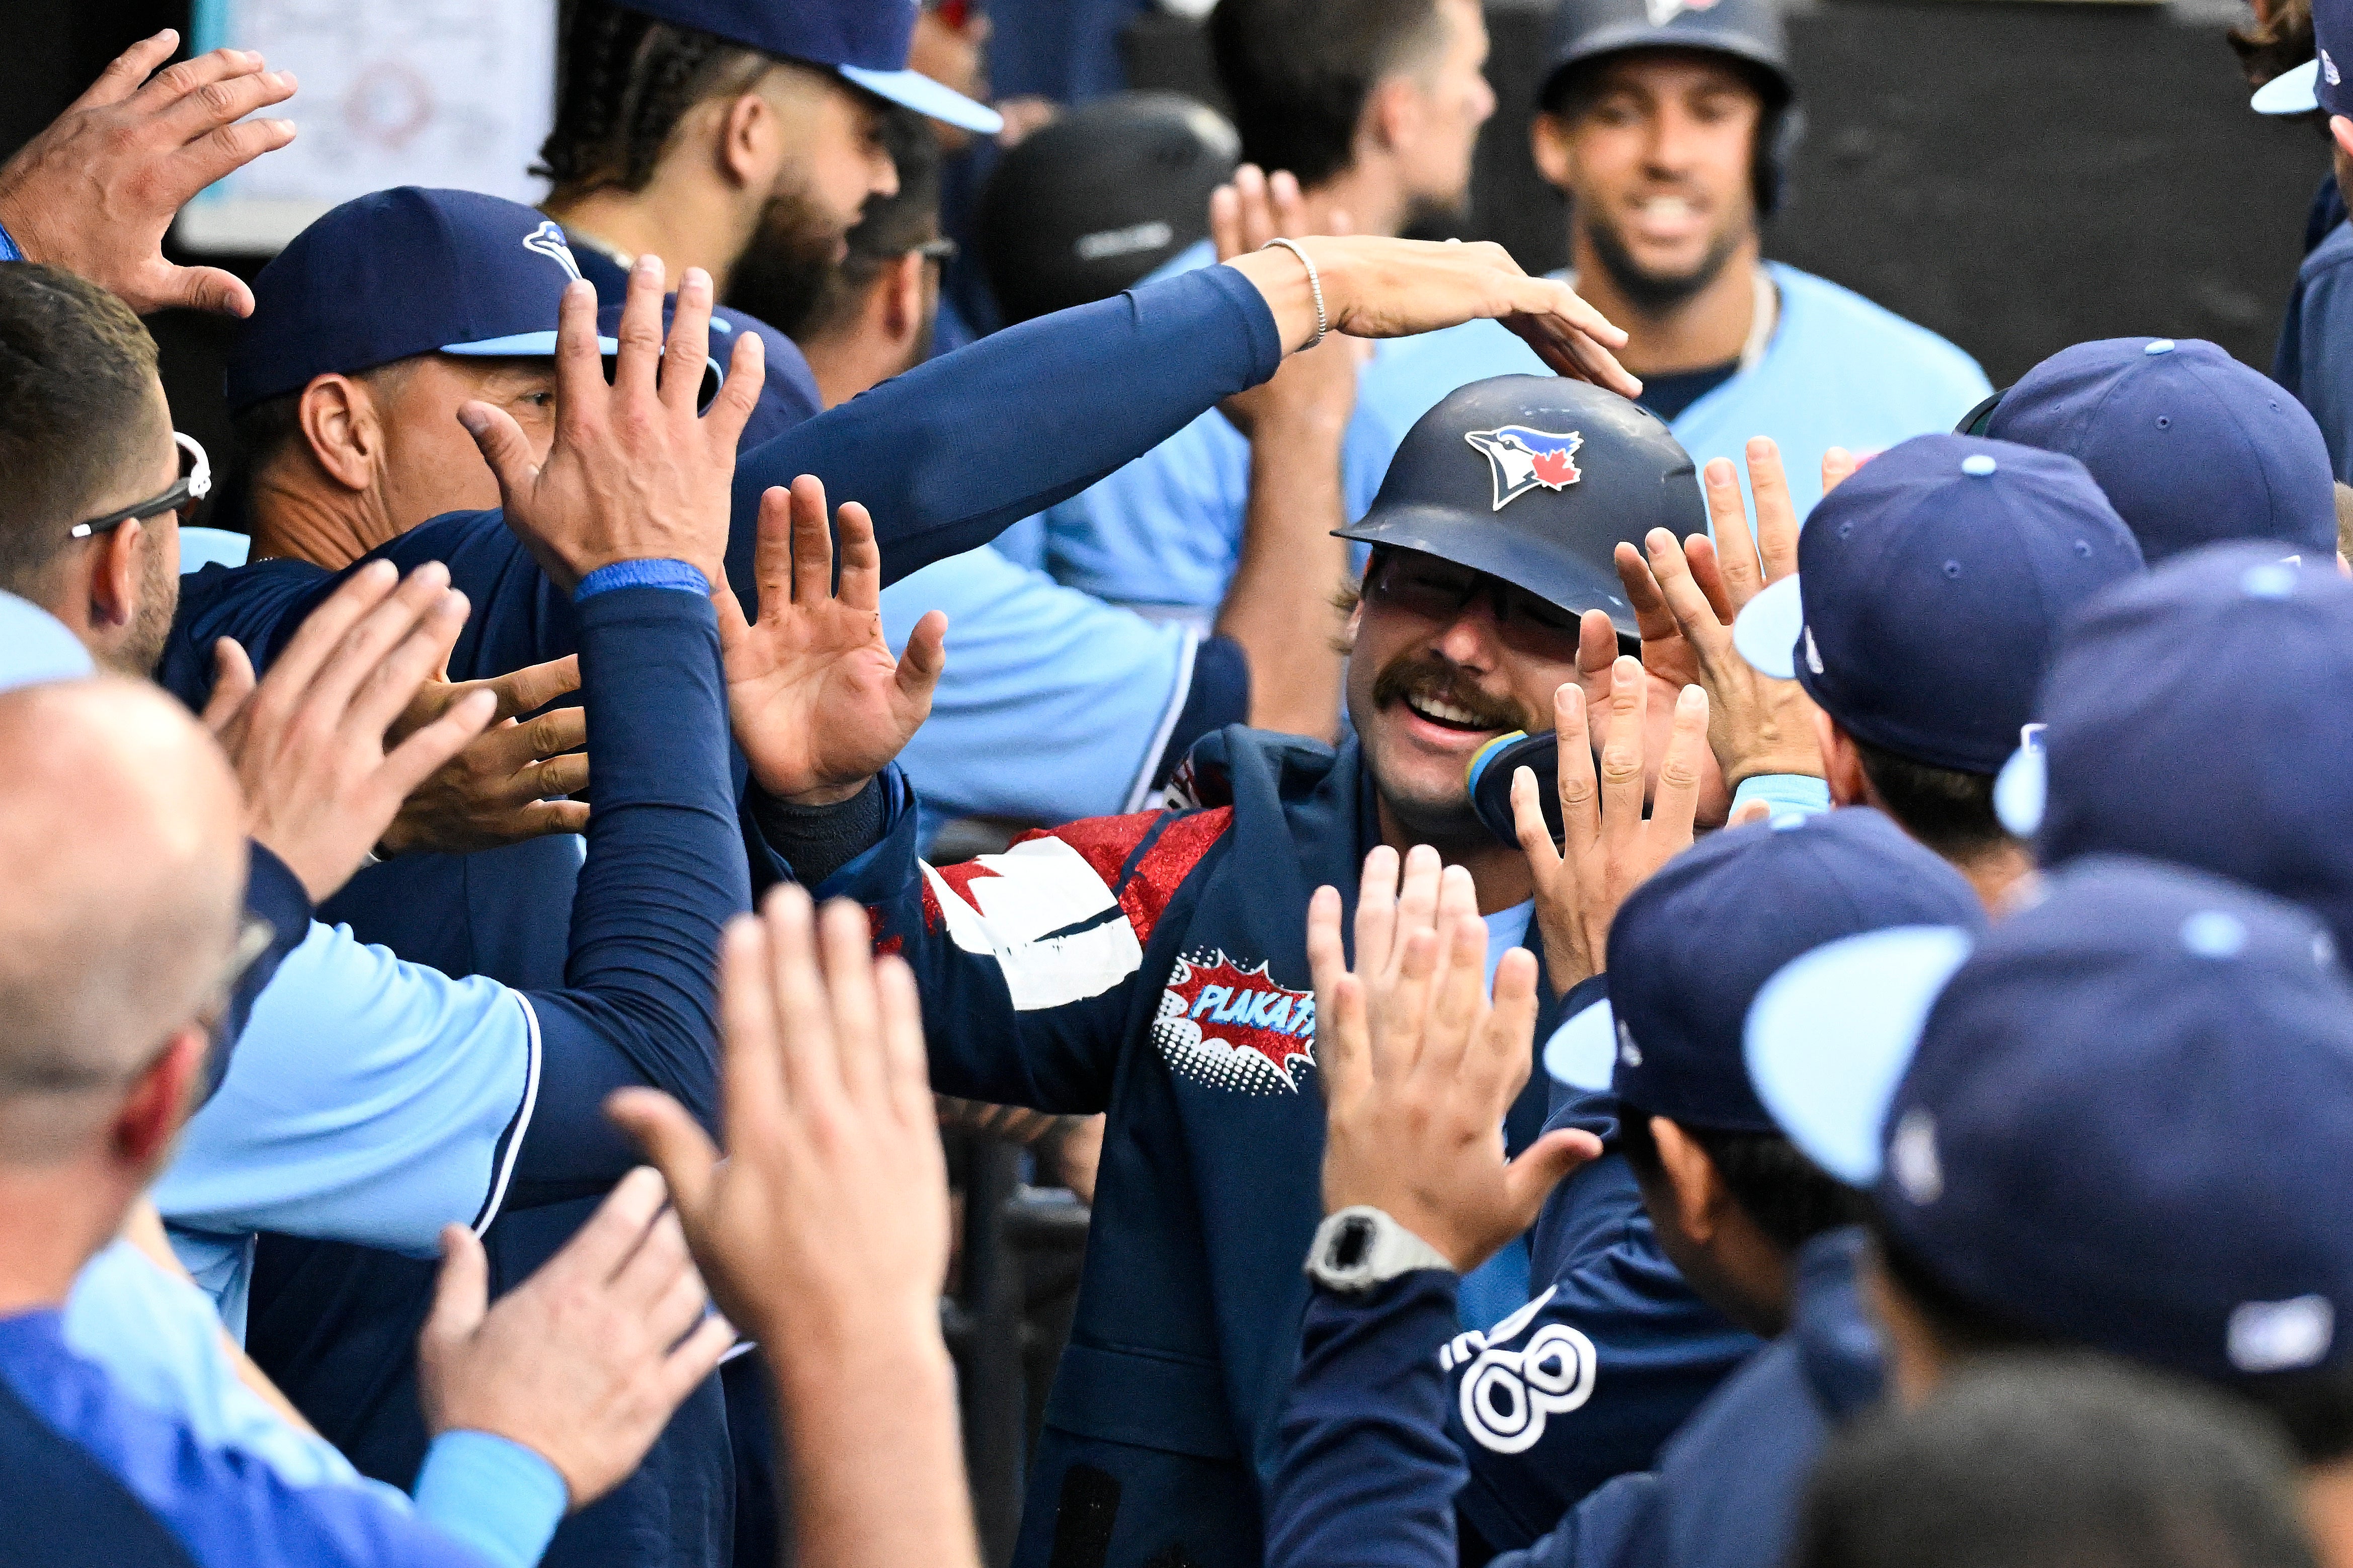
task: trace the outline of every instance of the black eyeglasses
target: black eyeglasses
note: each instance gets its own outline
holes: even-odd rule
[[[184,511],[210,492],[212,481],[208,458],[198,441],[184,433],[174,432],[174,440],[181,454],[182,475],[174,484],[153,498],[78,524],[69,531],[70,539],[87,539],[113,529],[133,519],[142,520],[171,512]]]
[[[1579,617],[1501,579],[1414,552],[1384,552],[1367,577],[1366,598],[1429,620],[1451,620],[1478,598],[1487,597],[1503,637],[1508,644],[1538,643],[1552,653],[1564,639],[1573,647],[1579,634]]]
[[[953,262],[960,253],[960,247],[955,239],[942,237],[913,247],[909,253],[919,256],[929,261],[936,261],[944,266]]]

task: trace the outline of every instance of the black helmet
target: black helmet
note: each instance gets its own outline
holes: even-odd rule
[[[1707,526],[1694,460],[1658,418],[1631,401],[1585,383],[1542,375],[1506,375],[1469,384],[1450,395],[1418,421],[1398,448],[1372,506],[1359,521],[1337,531],[1344,538],[1427,553],[1503,579],[1570,613],[1606,610],[1623,638],[1638,635],[1612,562],[1615,546],[1663,526],[1680,538]]]
[[[1795,104],[1796,84],[1789,67],[1787,35],[1776,0],[1564,0],[1552,17],[1546,66],[1539,79],[1538,105],[1546,108],[1556,101],[1565,75],[1577,66],[1625,50],[1665,47],[1700,50],[1729,55],[1746,65],[1764,99],[1764,117],[1759,127],[1756,199],[1760,216],[1770,216],[1782,199],[1788,164],[1803,126]]]
[[[1240,155],[1238,134],[1223,118],[1195,100],[1170,92],[1126,92],[1078,108],[1029,135],[999,160],[981,196],[976,226],[977,252],[1008,324],[1117,294],[1206,235],[1210,194],[1229,177]]]

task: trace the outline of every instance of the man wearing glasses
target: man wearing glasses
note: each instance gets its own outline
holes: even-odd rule
[[[1077,822],[966,864],[934,868],[916,859],[913,795],[901,776],[880,777],[847,806],[883,824],[854,861],[814,823],[807,844],[777,843],[805,879],[869,905],[876,939],[913,965],[929,1018],[934,1085],[940,1092],[1066,1114],[1109,1113],[1073,1337],[1047,1409],[1016,1563],[1258,1562],[1263,1493],[1307,1290],[1299,1265],[1322,1218],[1317,1176],[1324,1128],[1304,933],[1311,899],[1354,896],[1369,851],[1393,890],[1405,856],[1409,898],[1436,896],[1443,857],[1449,896],[1485,917],[1490,957],[1528,944],[1539,868],[1473,807],[1469,772],[1496,742],[1582,720],[1580,647],[1611,650],[1622,590],[1607,565],[1614,544],[1662,526],[1685,535],[1704,521],[1692,462],[1658,421],[1613,394],[1553,378],[1507,377],[1461,389],[1416,425],[1366,518],[1342,531],[1371,547],[1371,564],[1349,618],[1348,737],[1338,748],[1232,727],[1205,738],[1178,773],[1166,810]],[[1658,1445],[1756,1343],[1694,1298],[1656,1245],[1621,1159],[1587,1171],[1542,1277],[1577,1297],[1577,1329],[1597,1350],[1599,1373],[1573,1412],[1582,1489],[1649,1462]],[[1654,818],[1691,827],[1706,710],[1693,692],[1676,706],[1682,788],[1661,784]],[[1631,658],[1609,671],[1612,753],[1639,740],[1646,678]],[[1547,1039],[1586,979],[1569,953],[1545,952],[1553,976],[1535,1037]],[[1530,1146],[1546,1118],[1547,1074],[1534,1072],[1504,1129],[1514,1150]],[[1493,1286],[1482,1330],[1526,1299],[1525,1273]]]

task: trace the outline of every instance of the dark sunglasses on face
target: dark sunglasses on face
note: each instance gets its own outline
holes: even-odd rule
[[[185,511],[210,492],[212,479],[208,458],[200,444],[188,435],[174,432],[174,439],[180,454],[182,474],[175,483],[157,496],[113,512],[79,523],[69,531],[70,539],[87,539],[113,529],[134,519],[142,520],[171,512]]]
[[[1451,620],[1481,596],[1487,598],[1503,637],[1509,643],[1537,642],[1555,652],[1561,642],[1575,646],[1579,632],[1579,617],[1496,577],[1416,552],[1385,553],[1367,576],[1366,598],[1431,621]]]

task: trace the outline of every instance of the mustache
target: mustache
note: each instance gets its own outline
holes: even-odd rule
[[[1501,731],[1520,730],[1531,731],[1546,726],[1530,717],[1517,700],[1482,690],[1461,668],[1440,656],[1423,650],[1400,654],[1377,674],[1372,691],[1376,707],[1409,698],[1440,700],[1472,714],[1479,727]]]

